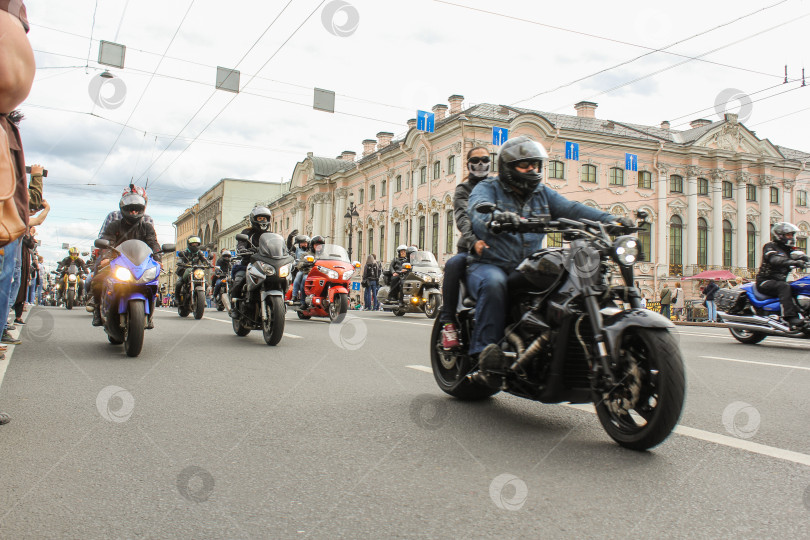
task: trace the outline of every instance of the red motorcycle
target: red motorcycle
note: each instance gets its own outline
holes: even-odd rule
[[[316,255],[308,255],[304,260],[299,262],[299,271],[308,272],[303,285],[305,297],[303,304],[299,306],[292,306],[300,319],[307,320],[314,316],[319,317],[328,317],[331,322],[340,321],[344,318],[348,309],[349,299],[350,282],[356,270],[360,268],[360,262],[352,263],[345,249],[341,246],[325,243]],[[292,284],[287,291],[286,298],[289,303],[292,299]]]

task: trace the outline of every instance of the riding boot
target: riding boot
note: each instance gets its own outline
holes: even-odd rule
[[[103,321],[101,317],[100,311],[100,307],[96,306],[93,312],[93,315],[92,326],[103,326]]]

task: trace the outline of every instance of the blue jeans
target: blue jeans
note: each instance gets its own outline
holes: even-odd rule
[[[503,339],[506,322],[506,312],[508,304],[507,289],[507,273],[499,267],[489,264],[476,263],[470,266],[467,273],[467,283],[470,293],[476,300],[475,316],[476,320],[469,352],[471,354],[478,354],[489,344],[498,343]]]
[[[373,310],[378,308],[379,304],[377,300],[378,282],[375,280],[369,280],[368,285],[365,289],[364,297],[366,310]]]
[[[293,301],[300,296],[300,298],[303,302],[304,290],[303,283],[306,276],[306,272],[299,271],[296,275],[293,285],[292,298]]]
[[[13,272],[13,280],[11,286],[8,307],[6,311],[6,317],[16,302],[16,299],[21,285],[20,280],[21,282],[22,248],[22,243],[20,239],[16,244],[15,264]]]
[[[714,322],[716,321],[716,312],[717,314],[716,304],[714,300],[707,300],[706,302],[708,313],[708,317],[709,321]]]
[[[459,300],[460,288],[460,283],[464,279],[467,265],[468,252],[460,252],[446,261],[444,269],[444,274],[442,290],[443,299],[441,315],[440,315],[442,322],[453,322],[455,319],[455,315]]]
[[[37,289],[36,281],[32,281],[29,285],[26,299],[28,303],[34,304],[36,299],[36,287]]]
[[[0,326],[2,326],[2,330],[0,330],[0,335],[5,330],[7,323],[8,312],[10,308],[9,304],[11,296],[12,281],[16,264],[16,255],[18,250],[21,245],[21,239],[18,239],[3,247],[3,253],[0,257],[0,306],[4,305],[8,306],[4,317],[0,317]]]
[[[43,287],[40,285],[36,285],[35,294],[36,305],[41,305],[42,303],[42,297]]]

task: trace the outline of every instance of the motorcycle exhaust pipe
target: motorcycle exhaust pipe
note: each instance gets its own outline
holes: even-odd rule
[[[223,294],[221,297],[223,305],[226,311],[230,312],[231,308],[230,298],[227,294]]]
[[[747,328],[738,328],[744,330],[751,330],[751,328],[758,329],[755,331],[763,331],[774,330],[780,332],[790,332],[790,327],[775,321],[773,319],[759,316],[739,316],[725,314],[721,315],[723,322],[730,326],[734,325],[734,327],[743,326]]]

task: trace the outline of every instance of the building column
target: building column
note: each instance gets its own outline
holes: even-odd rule
[[[712,184],[711,188],[712,190],[711,195],[712,205],[711,242],[709,248],[709,264],[713,266],[722,266],[723,262],[723,228],[722,224],[723,220],[722,215],[722,183],[724,176],[722,169],[715,169],[712,173],[711,180]]]
[[[313,235],[319,235],[326,236],[324,234],[322,220],[322,209],[323,203],[321,194],[316,194],[312,196],[313,203],[314,203],[312,207]]]
[[[698,167],[690,166],[687,169],[687,207],[686,244],[684,247],[685,255],[684,260],[685,264],[690,266],[697,264],[697,221],[698,217],[697,198],[697,176],[699,172]]]
[[[763,251],[764,244],[770,241],[770,188],[773,184],[773,176],[769,175],[760,175],[759,179],[760,189],[760,232],[760,236],[758,244],[758,249],[759,259]]]
[[[334,243],[335,240],[332,225],[333,220],[332,217],[332,201],[331,194],[327,193],[322,194],[321,211],[321,217],[322,233],[324,237],[327,237],[329,243]]]
[[[335,244],[346,247],[345,217],[344,219],[347,208],[347,204],[348,188],[338,188],[336,191],[336,197],[335,210],[333,218],[334,222],[334,228]]]
[[[736,195],[737,202],[736,206],[737,218],[736,230],[737,238],[737,245],[735,261],[738,268],[747,268],[747,206],[747,185],[750,178],[750,174],[746,172],[738,172],[736,178],[736,186],[737,190]]]
[[[793,213],[792,211],[794,203],[794,198],[792,190],[795,185],[795,181],[788,179],[784,179],[783,202],[783,221],[793,223]]]
[[[297,228],[301,234],[305,234],[305,219],[306,203],[303,201],[298,201],[296,204],[297,211],[296,212],[296,223],[295,228]]]
[[[658,213],[656,225],[657,232],[656,253],[656,262],[659,266],[658,274],[666,277],[669,273],[668,263],[669,259],[669,247],[667,231],[668,226],[666,196],[668,192],[668,183],[667,168],[664,166],[658,166],[658,173],[657,191],[658,205]]]
[[[447,209],[442,206],[437,210],[439,217],[437,226],[439,227],[438,236],[438,250],[437,256],[439,264],[444,264],[444,255],[446,250],[447,238],[446,213]]]

